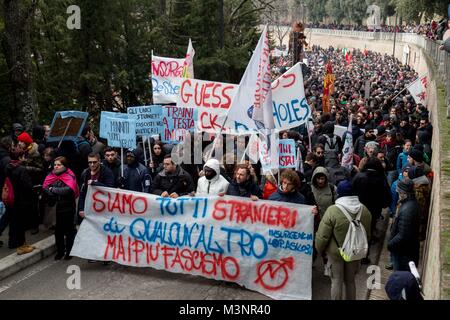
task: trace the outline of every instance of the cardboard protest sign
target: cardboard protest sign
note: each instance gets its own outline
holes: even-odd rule
[[[103,134],[106,134],[106,138],[108,141],[108,146],[114,147],[127,148],[136,148],[136,122],[137,116],[133,115],[123,114],[119,119],[119,117],[115,118],[111,117],[104,117],[103,121],[103,125],[105,126]]]
[[[157,104],[160,103],[166,104],[167,103],[175,103],[177,95],[178,95],[182,78],[183,68],[185,64],[185,59],[179,59],[155,56],[152,56],[151,69],[151,74],[153,98],[153,102]]]
[[[183,197],[175,199],[117,189],[89,186],[85,206],[85,217],[76,236],[71,255],[83,258],[104,261],[113,261],[123,265],[141,267],[150,267],[176,273],[198,275],[208,278],[239,283],[249,289],[257,291],[275,299],[311,299],[312,256],[313,250],[313,217],[310,206],[261,200],[255,201],[240,197]]]
[[[182,141],[187,132],[193,132],[195,129],[195,120],[198,116],[198,110],[193,108],[186,108],[174,106],[164,106],[162,109],[162,125],[161,141],[168,143],[178,143]]]
[[[131,107],[127,108],[127,113],[132,114],[137,116],[136,125],[136,135],[146,137],[162,133],[162,125],[163,127],[162,118],[162,105],[149,105],[147,106],[143,106]]]
[[[115,118],[128,119],[128,114],[113,112],[102,111],[100,115],[100,125],[99,136],[102,138],[107,139],[108,137],[109,126],[109,122],[106,118]]]
[[[85,126],[88,116],[88,112],[74,111],[59,111],[55,113],[50,129],[49,137],[47,139],[48,142],[51,142],[65,140],[70,140],[74,141],[80,136],[82,131]]]
[[[282,168],[295,168],[297,164],[296,161],[296,154],[295,141],[292,139],[283,139],[279,140],[279,167]]]

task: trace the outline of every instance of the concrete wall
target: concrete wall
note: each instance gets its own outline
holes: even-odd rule
[[[449,160],[449,173],[450,171],[450,153],[444,141],[450,140],[449,121],[446,117],[445,97],[438,102],[438,85],[449,87],[447,64],[449,60],[445,60],[444,70],[447,75],[443,83],[439,80],[437,68],[442,72],[442,58],[437,58],[433,61],[430,55],[441,57],[442,53],[437,52],[435,45],[431,51],[427,41],[421,37],[411,34],[396,34],[395,57],[404,63],[408,64],[421,74],[429,73],[430,77],[429,96],[428,105],[434,130],[432,145],[433,149],[432,167],[434,172],[433,190],[427,239],[424,243],[423,255],[421,259],[420,268],[426,299],[450,299],[450,276],[449,245],[450,241],[447,229],[450,225],[450,175],[442,175],[442,164]],[[394,46],[394,34],[376,34],[364,32],[336,31],[315,29],[306,31],[309,45],[320,45],[321,47],[350,48],[365,49],[392,55]],[[405,46],[408,46],[409,56],[405,55]]]

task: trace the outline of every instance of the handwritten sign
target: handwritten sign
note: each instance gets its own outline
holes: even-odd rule
[[[217,82],[197,80],[195,79],[182,79],[180,91],[177,97],[177,106],[189,107],[198,109],[197,125],[196,129],[201,132],[215,133],[220,131],[221,127],[224,122],[227,112],[230,107],[231,103],[235,96],[237,91],[238,85]],[[224,128],[223,133],[233,133],[225,129]]]
[[[145,106],[131,107],[127,108],[127,113],[132,114],[137,116],[136,125],[136,135],[146,137],[154,135],[161,134],[163,125],[162,120],[162,105],[148,105],[150,106]]]
[[[177,95],[178,95],[182,78],[183,67],[185,63],[185,59],[179,59],[155,56],[152,56],[151,68],[151,72],[153,99],[153,103],[175,103]]]
[[[296,154],[295,141],[292,139],[282,139],[280,140],[279,141],[279,167],[282,168],[295,168],[296,166]]]
[[[261,200],[255,202],[245,198],[227,196],[223,197],[183,197],[175,199],[117,189],[90,186],[86,198],[85,211],[86,217],[83,221],[77,234],[71,255],[87,259],[110,261],[129,266],[150,267],[176,273],[199,275],[208,278],[239,283],[249,289],[258,291],[275,299],[311,299],[312,254],[313,250],[313,217],[310,206]]]
[[[109,122],[108,118],[115,118],[128,119],[128,114],[122,113],[103,111],[102,111],[100,115],[100,126],[99,135],[101,138],[108,139]]]
[[[198,110],[191,108],[186,108],[174,106],[164,106],[163,109],[162,121],[163,125],[162,130],[162,142],[173,143],[178,143],[182,141],[187,132],[193,132],[195,129],[195,120],[198,116]]]
[[[103,120],[103,125],[105,126],[103,134],[106,134],[106,138],[108,141],[108,145],[112,147],[129,148],[136,148],[136,117],[135,115],[122,114],[120,118],[119,117],[115,118],[107,116]],[[124,116],[122,115],[126,115],[126,119]]]

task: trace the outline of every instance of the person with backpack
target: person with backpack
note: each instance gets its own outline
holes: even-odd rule
[[[359,200],[355,194],[351,181],[345,180],[339,183],[337,189],[337,199],[335,204],[328,207],[320,223],[315,239],[315,246],[320,255],[325,252],[328,258],[327,267],[331,281],[331,300],[344,300],[343,285],[345,285],[345,300],[356,300],[356,294],[355,276],[359,269],[361,260],[366,256],[370,237],[371,214],[367,208]],[[349,241],[353,232],[353,238],[358,241]]]
[[[324,124],[323,129],[323,134],[319,137],[318,142],[324,146],[324,155],[325,165],[328,167],[332,167],[338,163],[339,163],[339,154],[341,153],[343,146],[342,139],[338,135],[334,134],[334,122],[329,121]]]
[[[10,153],[10,161],[5,170],[5,181],[2,192],[2,201],[4,202],[10,218],[9,229],[9,236],[8,247],[12,249],[16,248],[18,255],[29,253],[33,251],[35,247],[26,244],[25,233],[27,227],[31,219],[30,214],[33,208],[32,200],[30,196],[33,191],[33,186],[31,178],[27,170],[21,163],[19,159],[22,152],[15,147]]]

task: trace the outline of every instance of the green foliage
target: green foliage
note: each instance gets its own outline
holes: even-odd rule
[[[340,24],[345,17],[345,13],[344,6],[341,5],[342,0],[328,0],[326,3],[325,8],[327,15],[332,19],[334,23]]]
[[[47,1],[40,0],[38,4],[31,31],[31,42],[34,88],[40,111],[39,123],[50,123],[55,111],[72,109],[87,110],[94,119],[103,110],[118,108],[125,112],[127,106],[152,104],[150,72],[152,50],[155,55],[180,58],[185,56],[189,38],[191,38],[196,52],[194,59],[195,76],[199,79],[238,83],[248,63],[251,53],[258,39],[259,12],[264,8],[263,2],[256,2],[249,0],[223,0],[223,9],[219,0],[160,0],[156,1],[140,0],[79,0],[75,3],[81,8],[81,30],[68,30],[66,23],[69,16],[65,11],[74,2],[69,0]],[[16,114],[4,51],[0,52],[0,130],[7,131]],[[3,13],[0,17],[0,34],[4,33]],[[224,17],[222,26],[221,9]],[[5,7],[1,3],[0,12]]]
[[[325,0],[305,0],[304,2],[306,3],[308,10],[308,20],[314,23],[323,21],[326,15],[326,12],[325,5],[327,1]]]

